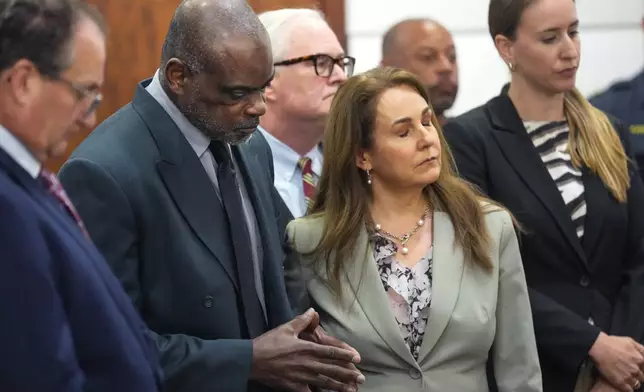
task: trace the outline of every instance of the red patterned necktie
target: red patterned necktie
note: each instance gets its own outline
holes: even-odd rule
[[[65,212],[71,216],[77,224],[83,234],[89,239],[90,237],[81,218],[68,197],[62,185],[55,175],[47,170],[43,169],[40,174],[40,178],[48,191],[59,203],[61,207],[65,210]]]
[[[313,204],[315,195],[316,185],[315,187],[314,175],[312,169],[312,160],[307,157],[301,157],[298,162],[298,166],[302,172],[303,187],[303,191],[305,199],[307,206],[307,210],[311,208]]]

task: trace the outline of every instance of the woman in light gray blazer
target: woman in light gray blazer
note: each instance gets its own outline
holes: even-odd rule
[[[286,277],[302,277],[306,287],[306,298],[319,313],[321,325],[326,331],[357,349],[361,356],[360,368],[367,380],[359,389],[368,392],[419,391],[488,392],[486,365],[489,353],[494,361],[496,383],[501,392],[534,392],[543,390],[524,273],[512,219],[506,210],[481,196],[455,174],[450,154],[424,88],[410,73],[392,68],[377,68],[348,80],[337,92],[333,102],[324,140],[325,161],[316,199],[308,216],[294,221],[288,227],[288,240],[299,263],[287,263]]]

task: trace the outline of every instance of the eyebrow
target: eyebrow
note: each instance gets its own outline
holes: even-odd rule
[[[412,121],[413,120],[409,117],[403,117],[397,119],[392,122],[392,126],[394,126],[401,123],[408,123]],[[426,106],[421,113],[421,116],[423,116],[427,114],[430,110],[429,106]]]
[[[250,91],[259,90],[267,87],[273,81],[275,74],[275,70],[273,70],[272,74],[262,86],[258,87],[242,85],[240,85],[222,86],[222,89],[227,91],[238,90],[243,90]]]
[[[573,28],[575,28],[579,26],[579,20],[575,20],[575,21],[571,23],[568,27],[568,29]],[[556,32],[560,29],[552,27],[554,28],[550,28],[543,31],[541,32],[544,33]]]

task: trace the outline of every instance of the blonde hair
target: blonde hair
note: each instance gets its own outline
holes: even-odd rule
[[[630,177],[628,169],[628,159],[621,141],[612,123],[604,113],[592,106],[589,102],[576,88],[565,94],[564,105],[564,110],[570,130],[569,139],[569,148],[573,165],[577,167],[585,166],[601,178],[603,183],[610,191],[617,201],[624,204],[627,200],[627,192],[630,187]]]

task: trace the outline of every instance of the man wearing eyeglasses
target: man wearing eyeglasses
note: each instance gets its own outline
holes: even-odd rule
[[[322,167],[322,152],[320,146],[331,102],[338,87],[353,73],[355,59],[346,55],[336,36],[319,11],[310,9],[281,9],[262,13],[259,17],[269,34],[275,61],[275,78],[265,90],[267,113],[262,117],[260,130],[265,136],[272,150],[275,175],[274,185],[293,216],[297,218],[303,216],[314,199],[315,189]]]
[[[99,102],[106,58],[105,41],[105,26],[99,14],[83,2],[72,0],[0,0],[0,346],[0,391],[79,392],[151,392],[160,389],[160,373],[156,348],[148,337],[145,326],[122,287],[88,237],[83,223],[55,176],[43,169],[43,162],[64,152],[68,138],[82,127],[92,127],[95,121],[94,110]]]

